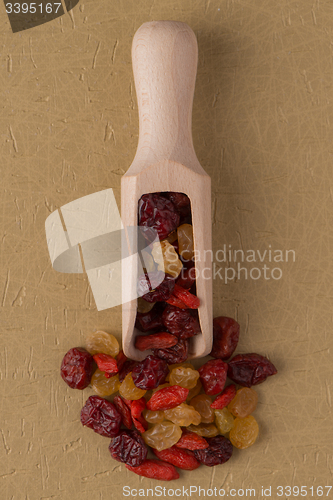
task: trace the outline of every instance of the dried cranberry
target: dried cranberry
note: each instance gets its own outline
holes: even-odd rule
[[[130,373],[133,369],[136,366],[137,362],[133,360],[127,359],[122,366],[121,370],[119,372],[119,381],[122,382],[128,373]]]
[[[152,310],[147,313],[137,313],[136,326],[140,331],[145,332],[152,330],[159,329],[163,327],[162,314],[164,306],[160,302],[154,306]]]
[[[81,416],[80,416],[82,425],[86,426],[92,429],[97,433],[103,436],[110,437],[114,437],[118,435],[121,424],[121,416],[114,405],[109,401],[98,396],[90,396],[81,411]]]
[[[134,383],[138,388],[146,390],[154,389],[165,382],[166,377],[169,373],[168,365],[166,361],[156,356],[149,355],[142,361],[136,364],[136,365],[132,371],[132,376]]]
[[[175,285],[175,278],[168,274],[161,271],[155,271],[148,274],[141,275],[138,280],[138,295],[145,299],[149,303],[160,301],[164,301],[168,299],[172,293],[174,289]]]
[[[177,192],[167,192],[167,196],[177,209],[178,209],[190,206],[190,201],[189,197],[185,194]]]
[[[168,305],[165,309],[162,315],[162,320],[164,325],[167,329],[171,333],[183,339],[189,338],[200,333],[200,326],[198,320],[194,317],[193,317],[188,309],[181,309],[172,305]]]
[[[127,360],[128,359],[124,354],[122,350],[118,353],[116,359],[118,370],[119,373],[121,371],[124,364]]]
[[[276,374],[277,370],[273,364],[264,356],[254,353],[248,354],[240,354],[235,356],[228,364],[228,377],[233,381],[238,384],[246,387],[250,387],[256,385],[265,381],[267,377]]]
[[[130,406],[127,405],[125,401],[120,395],[116,395],[113,400],[113,402],[116,408],[121,416],[122,420],[122,423],[129,429],[131,429],[132,425],[132,419]]]
[[[143,195],[139,201],[139,226],[143,226],[151,228],[157,232],[160,239],[161,240],[165,239],[170,233],[178,227],[180,218],[175,206],[171,201],[162,196],[158,193]]]
[[[146,459],[148,451],[143,439],[139,433],[135,430],[122,430],[116,438],[112,440],[109,446],[109,450],[113,459],[124,463],[134,467],[141,465],[144,460]]]
[[[90,353],[83,348],[77,347],[69,350],[64,357],[61,364],[61,376],[68,386],[74,389],[78,389],[82,390],[87,387],[90,383],[94,368],[94,360]]]
[[[160,358],[166,360],[169,364],[182,363],[188,358],[189,342],[187,339],[179,339],[178,343],[173,347],[165,349],[153,349],[153,353]]]
[[[213,319],[213,345],[212,350],[210,354],[212,357],[221,359],[225,361],[230,358],[237,346],[239,338],[240,325],[232,318],[226,317],[221,316]]]
[[[226,382],[228,366],[226,363],[219,359],[215,359],[209,361],[203,365],[199,368],[200,380],[203,386],[205,393],[209,395],[215,395],[222,391]]]
[[[194,283],[195,281],[196,276],[196,272],[195,267],[190,267],[192,268],[182,268],[182,269],[176,281],[176,284],[184,288],[185,289],[190,289]]]
[[[203,464],[210,467],[220,464],[223,464],[231,458],[233,450],[233,447],[230,441],[225,436],[218,435],[218,436],[205,439],[208,441],[209,447],[205,449],[195,450],[193,452],[196,458]]]

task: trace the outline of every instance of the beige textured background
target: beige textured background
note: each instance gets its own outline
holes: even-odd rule
[[[210,469],[202,467],[194,473],[184,472],[173,486],[194,485],[204,487],[255,488],[259,499],[261,486],[273,486],[272,498],[277,498],[276,486],[314,486],[332,484],[332,313],[333,187],[332,183],[333,81],[333,9],[331,1],[215,0],[195,0],[82,1],[71,13],[48,24],[12,35],[4,6],[0,5],[0,142],[1,166],[0,265],[0,391],[0,491],[5,500],[71,499],[102,500],[122,498],[122,486],[147,487],[159,483],[137,477],[109,457],[107,440],[80,426],[79,411],[92,390],[70,391],[58,375],[61,358],[70,347],[82,344],[87,333],[96,328],[109,330],[120,338],[121,324],[120,308],[97,313],[85,276],[57,274],[50,265],[44,230],[45,218],[55,209],[72,200],[111,186],[120,200],[120,178],[133,159],[138,137],[138,118],[130,55],[131,40],[137,28],[147,20],[172,19],[187,22],[198,36],[199,62],[193,114],[194,145],[200,162],[212,177],[214,250],[226,247],[260,250],[295,250],[296,260],[277,264],[284,271],[281,280],[235,280],[226,284],[218,277],[214,282],[214,313],[235,316],[241,324],[241,339],[237,352],[255,351],[270,357],[280,372],[258,388],[260,402],[255,414],[260,426],[260,438],[251,449],[236,452],[228,464]],[[264,265],[246,263],[247,268]]]

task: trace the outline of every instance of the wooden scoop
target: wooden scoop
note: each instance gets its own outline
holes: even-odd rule
[[[121,216],[124,227],[138,225],[138,201],[143,194],[165,191],[179,192],[187,194],[191,202],[195,256],[197,295],[200,299],[199,318],[202,333],[190,339],[189,359],[205,356],[212,350],[212,278],[211,273],[212,261],[211,224],[211,180],[199,163],[193,147],[191,131],[192,107],[196,76],[198,48],[195,35],[189,26],[181,22],[166,21],[146,22],[139,28],[134,37],[132,47],[132,58],[139,113],[139,139],[137,151],[133,162],[121,181]],[[143,360],[151,351],[141,352],[135,348],[135,338],[140,332],[134,327],[137,311],[137,298],[126,303],[126,291],[128,287],[136,285],[138,275],[136,262],[124,258],[122,268],[122,287],[123,291],[122,326],[123,349],[126,356],[135,360]]]

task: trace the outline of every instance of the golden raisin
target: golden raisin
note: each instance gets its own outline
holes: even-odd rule
[[[102,331],[96,331],[89,334],[86,338],[86,348],[89,353],[93,355],[101,353],[110,355],[115,358],[119,352],[119,345],[118,341],[115,336],[106,332]]]
[[[180,367],[173,368],[169,376],[169,381],[170,385],[178,385],[187,389],[191,389],[195,387],[199,378],[199,372],[191,368],[187,368],[183,366],[178,366]]]
[[[164,241],[153,243],[152,255],[155,261],[158,265],[158,270],[162,271],[169,274],[175,278],[178,277],[183,266],[173,245],[166,240],[162,240]]]
[[[259,428],[257,423],[255,419],[251,414],[243,419],[238,417],[234,420],[234,426],[231,430],[229,434],[229,438],[232,444],[237,448],[241,449],[245,449],[253,445],[256,440],[259,432]]]
[[[157,423],[161,423],[165,418],[164,413],[164,411],[158,411],[160,410],[154,411],[146,409],[143,412],[143,416],[147,422],[155,424]]]
[[[191,389],[190,390],[187,399],[187,401],[191,401],[193,398],[199,394],[202,387],[202,385],[200,379],[201,378],[199,378],[195,387]]]
[[[258,399],[258,395],[256,391],[252,388],[243,387],[237,391],[235,396],[228,406],[228,410],[236,417],[244,418],[251,414],[255,409],[257,405]]]
[[[119,391],[120,395],[124,398],[130,400],[137,400],[144,396],[146,392],[146,390],[140,389],[136,387],[132,378],[131,372],[126,375],[126,376],[120,386]]]
[[[166,449],[171,447],[178,442],[182,434],[181,427],[171,422],[164,421],[154,425],[147,431],[142,434],[142,438],[143,438],[146,444],[159,451]]]
[[[201,436],[206,437],[213,437],[217,436],[219,432],[218,431],[217,427],[213,424],[207,424],[201,423],[198,425],[191,425],[187,428],[188,430],[196,433]]]
[[[192,407],[184,403],[183,403],[173,408],[164,411],[165,417],[167,419],[178,425],[186,427],[192,424],[197,426],[201,421],[201,415]]]
[[[220,434],[225,434],[229,432],[234,426],[234,418],[233,416],[226,407],[222,409],[218,409],[214,410],[215,414],[215,422]]]
[[[200,394],[202,395],[198,395],[192,399],[191,399],[189,404],[194,407],[196,411],[198,411],[201,416],[201,422],[204,423],[210,423],[214,422],[214,411],[211,407],[212,402],[212,398],[209,396],[205,394]]]
[[[98,369],[94,373],[91,380],[91,385],[93,389],[99,396],[104,397],[109,396],[113,394],[119,390],[120,385],[119,378],[118,374],[112,377],[108,378],[104,375],[106,374]]]

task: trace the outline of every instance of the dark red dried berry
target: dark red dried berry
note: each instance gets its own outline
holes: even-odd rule
[[[170,448],[159,451],[155,449],[151,449],[158,458],[167,462],[183,470],[195,470],[200,466],[200,462],[196,459],[192,453],[184,449],[178,448],[175,446],[170,447]]]
[[[190,201],[189,197],[185,194],[177,192],[169,192],[168,191],[167,196],[177,209],[178,209],[190,206]]]
[[[226,317],[221,316],[213,319],[213,345],[212,350],[210,354],[212,357],[221,359],[225,361],[231,357],[237,346],[239,338],[240,325],[232,318]]]
[[[157,232],[160,239],[161,240],[165,239],[170,233],[178,227],[180,218],[175,206],[171,201],[157,193],[144,194],[139,201],[138,214],[139,212],[139,226],[143,226],[151,228]]]
[[[200,326],[198,320],[192,316],[191,312],[187,309],[181,309],[172,305],[168,305],[165,309],[162,315],[162,320],[164,325],[168,331],[182,339],[185,339],[191,337],[200,333]]]
[[[168,366],[166,361],[158,357],[153,355],[148,355],[143,361],[139,362],[135,366],[132,371],[132,378],[136,387],[144,390],[148,390],[153,389],[164,383],[167,375],[169,374]]]
[[[122,350],[118,353],[116,359],[118,370],[119,373],[121,371],[124,364],[127,360],[128,359],[124,354]]]
[[[264,382],[266,378],[277,373],[277,370],[273,364],[264,356],[254,353],[247,354],[240,354],[235,356],[228,364],[228,377],[233,381],[238,384],[246,387],[250,387]]]
[[[193,452],[196,458],[203,464],[210,467],[220,464],[223,464],[231,458],[233,450],[233,447],[230,441],[225,436],[218,435],[218,436],[205,439],[208,441],[209,447],[205,449],[197,450]]]
[[[162,332],[153,334],[137,336],[135,340],[135,346],[138,350],[143,351],[150,349],[159,348],[165,348],[172,347],[177,344],[178,338],[170,333],[166,332]]]
[[[103,436],[110,437],[115,437],[119,432],[121,424],[121,416],[114,405],[114,404],[109,401],[98,396],[90,396],[81,411],[81,415],[80,417],[82,425],[86,426],[92,429],[97,433]]]
[[[109,446],[109,450],[113,459],[124,463],[130,466],[135,467],[141,465],[146,458],[148,451],[143,439],[139,433],[135,430],[122,430],[116,438],[112,440]]]
[[[130,406],[127,405],[125,401],[120,395],[116,395],[113,400],[113,403],[121,416],[122,421],[123,425],[129,429],[131,429],[132,425],[132,420]]]
[[[130,373],[133,369],[136,366],[137,362],[133,360],[127,359],[122,366],[121,370],[119,372],[119,381],[122,382],[128,373]]]
[[[147,313],[137,313],[136,324],[135,326],[142,332],[147,332],[149,331],[163,328],[162,313],[164,309],[164,304],[157,303],[152,310]]]
[[[68,386],[74,389],[84,390],[90,383],[94,368],[94,360],[90,353],[85,348],[77,347],[69,350],[65,355],[62,361],[60,370],[61,376]]]
[[[142,433],[145,432],[148,428],[148,423],[144,418],[142,415],[143,410],[146,408],[146,401],[144,397],[141,398],[137,400],[133,400],[131,403],[131,415],[133,423],[137,430]]]
[[[215,395],[222,391],[226,382],[228,366],[226,363],[219,359],[210,360],[199,368],[200,380],[203,386],[205,393],[209,395]]]
[[[158,357],[165,360],[170,364],[182,363],[187,360],[188,355],[189,345],[189,341],[186,339],[179,339],[178,343],[173,347],[165,349],[153,349],[153,353]]]
[[[195,267],[191,267],[190,269],[184,268],[183,267],[176,281],[176,284],[184,288],[185,289],[190,289],[194,283],[196,278],[196,271]]]
[[[160,301],[164,301],[168,299],[171,295],[174,289],[175,285],[175,278],[168,274],[161,271],[154,271],[140,276],[138,280],[138,295],[150,303]]]

